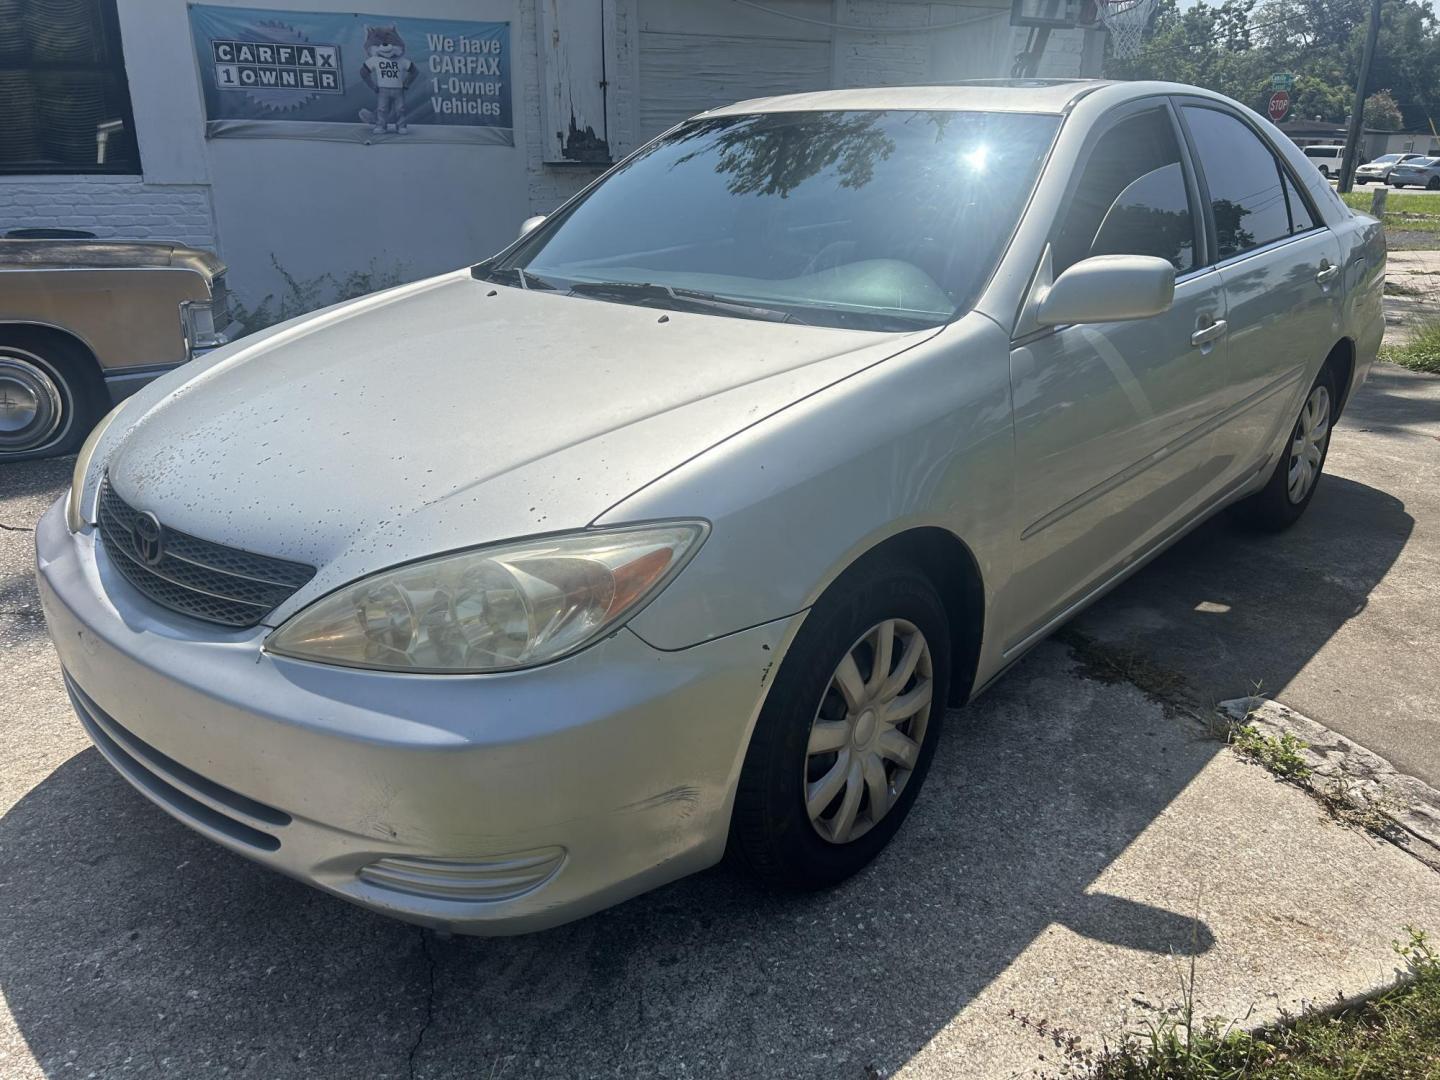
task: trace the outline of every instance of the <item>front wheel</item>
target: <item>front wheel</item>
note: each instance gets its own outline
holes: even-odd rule
[[[1304,513],[1316,490],[1327,455],[1339,389],[1334,369],[1327,363],[1320,373],[1306,398],[1286,446],[1264,489],[1234,505],[1235,514],[1248,525],[1267,531],[1280,531],[1295,523]]]
[[[98,414],[99,399],[98,378],[83,350],[47,335],[24,328],[6,331],[0,338],[0,463],[71,452],[80,445]]]
[[[730,835],[730,856],[766,883],[794,889],[817,889],[837,884],[869,864],[895,834],[920,790],[938,739],[949,682],[949,627],[944,608],[928,578],[906,567],[890,565],[839,581],[811,610],[790,649],[758,719],[738,785]]]
[[[1433,177],[1426,183],[1427,190],[1440,190],[1440,177]]]
[[[1322,176],[1329,180],[1331,175],[1330,171],[1326,165],[1320,165],[1319,170]]]

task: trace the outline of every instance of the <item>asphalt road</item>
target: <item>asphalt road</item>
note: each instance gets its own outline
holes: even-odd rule
[[[141,1076],[748,1076],[829,1077],[1009,1075],[1025,1037],[1008,1008],[1059,1018],[1090,1003],[1114,1024],[1136,1024],[1175,992],[1174,956],[1201,956],[1205,1012],[1239,1016],[1261,998],[1273,1005],[1333,993],[1347,964],[1387,969],[1385,944],[1406,921],[1440,918],[1432,874],[1396,850],[1321,822],[1313,804],[1164,714],[1132,686],[1094,681],[1060,644],[1046,643],[973,707],[952,714],[926,790],[906,828],[873,868],[833,893],[775,897],[718,868],[551,933],[518,939],[442,941],[319,894],[226,852],[175,823],[130,789],[87,744],[66,703],[31,582],[30,524],[67,483],[68,461],[0,470],[0,802],[0,1077]],[[1417,772],[1440,775],[1436,722],[1440,562],[1440,380],[1380,367],[1337,431],[1328,476],[1303,524],[1282,537],[1253,537],[1220,520],[1201,529],[1079,620],[1082,634],[1180,676],[1177,692],[1199,703],[1248,693],[1253,683]]]

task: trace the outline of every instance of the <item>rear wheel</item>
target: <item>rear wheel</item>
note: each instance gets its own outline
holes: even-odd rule
[[[0,338],[0,463],[71,452],[78,448],[98,416],[103,390],[90,357],[77,345],[43,332],[21,329],[5,331]]]
[[[1321,175],[1328,179],[1331,175],[1328,166],[1323,164],[1318,167]]]
[[[888,565],[836,584],[810,612],[786,658],[756,725],[738,786],[730,836],[730,855],[756,876],[776,886],[811,890],[831,886],[854,874],[874,858],[897,831],[922,786],[938,737],[949,681],[949,629],[943,606],[932,584],[916,570]]]
[[[1440,177],[1431,177],[1426,185],[1428,190],[1440,190]]]
[[[1334,368],[1327,362],[1308,394],[1283,452],[1265,488],[1235,505],[1234,512],[1244,523],[1268,531],[1280,531],[1295,523],[1303,514],[1314,494],[1326,459],[1339,391]]]

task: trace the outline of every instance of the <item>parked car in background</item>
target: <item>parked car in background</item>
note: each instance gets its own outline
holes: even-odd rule
[[[0,238],[0,463],[74,451],[103,412],[156,377],[230,340],[237,328],[230,324],[222,263],[212,254],[172,243],[23,236]]]
[[[1303,153],[1325,178],[1338,177],[1342,169],[1344,153],[1344,145],[1311,145],[1303,148]]]
[[[471,268],[372,295],[249,337],[143,389],[98,426],[77,458],[72,488],[37,525],[38,591],[80,722],[111,765],[164,810],[229,849],[374,910],[462,933],[516,933],[576,918],[732,856],[764,881],[788,888],[825,888],[860,870],[889,842],[920,793],[948,705],[969,701],[1060,624],[1222,507],[1270,531],[1296,522],[1315,494],[1335,422],[1381,344],[1385,247],[1379,222],[1351,212],[1296,146],[1242,104],[1182,84],[1025,81],[998,84],[843,90],[750,101],[705,113],[650,142],[497,255]]]
[[[1376,182],[1384,183],[1389,180],[1392,168],[1399,163],[1420,160],[1425,156],[1413,153],[1394,153],[1382,155],[1365,164],[1358,166],[1353,180],[1361,185]]]
[[[1422,157],[1416,159],[1400,163],[1392,167],[1388,182],[1395,188],[1403,188],[1409,186],[1421,187],[1432,190],[1440,190],[1440,157]]]

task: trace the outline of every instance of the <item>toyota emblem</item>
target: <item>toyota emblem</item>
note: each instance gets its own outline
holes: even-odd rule
[[[164,534],[162,525],[153,513],[146,511],[137,516],[131,528],[132,538],[138,555],[147,565],[154,566],[160,562],[164,553]]]

